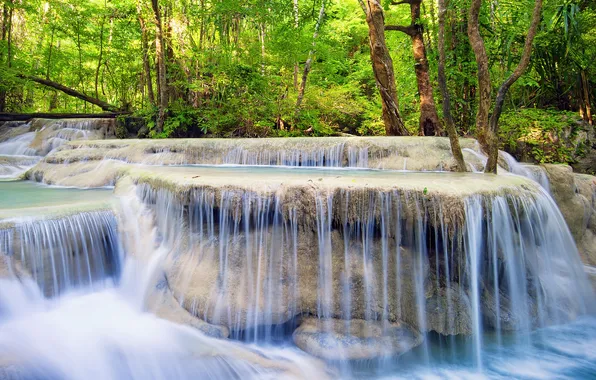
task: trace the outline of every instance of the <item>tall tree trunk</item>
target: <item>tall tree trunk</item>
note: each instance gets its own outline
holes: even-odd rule
[[[296,30],[296,32],[299,28],[299,0],[293,0],[294,22],[294,26]],[[296,62],[295,61],[294,68],[294,89],[297,90],[298,88],[299,65],[299,64],[300,63]]]
[[[147,28],[144,19],[142,15],[142,10],[139,2],[137,8],[138,12],[138,16],[141,29],[141,38],[143,61],[144,79],[145,79],[147,90],[147,94],[149,101],[152,106],[156,106],[155,94],[154,94],[152,78],[151,73],[151,68],[149,58],[149,49]]]
[[[7,46],[6,67],[10,69],[12,65],[12,19],[13,13],[12,0],[10,0],[5,2],[3,9],[2,29],[1,34],[1,39],[4,43],[6,40]],[[0,92],[0,112],[4,112],[6,109],[6,103],[7,91],[4,85]],[[0,54],[0,64],[4,64],[4,59]]]
[[[158,80],[159,97],[158,115],[155,132],[158,134],[162,132],[165,119],[166,111],[168,104],[168,94],[166,78],[166,71],[163,32],[158,0],[151,0],[154,14],[154,19],[156,30],[156,37],[155,39]]]
[[[261,22],[259,28],[260,32],[259,33],[260,42],[261,50],[261,75],[265,77],[265,71],[266,63],[265,65],[266,53],[265,41],[266,37],[266,26],[264,22]]]
[[[80,35],[81,27],[81,23],[78,15],[77,14],[76,29],[76,33],[77,37],[76,42],[78,54],[78,59],[79,63],[78,72],[79,82],[78,84],[84,93],[83,72],[82,53],[82,49]]]
[[[485,47],[479,28],[479,16],[482,0],[472,0],[469,10],[468,17],[468,28],[467,32],[477,65],[478,89],[479,96],[478,107],[476,118],[476,131],[477,137],[483,149],[488,155],[491,145],[496,143],[489,134],[489,116],[491,100],[491,83],[488,58]]]
[[[419,122],[420,130],[420,135],[441,135],[442,130],[435,103],[429,71],[430,71],[423,36],[424,30],[420,20],[421,6],[422,0],[407,0],[402,3],[409,3],[411,12],[411,24],[405,27],[401,26],[387,25],[385,30],[397,30],[405,33],[409,35],[412,41],[413,53],[415,61],[415,70],[420,101],[420,118]]]
[[[102,15],[102,19],[100,27],[99,42],[100,46],[99,47],[99,55],[95,73],[95,97],[99,99],[98,85],[99,79],[99,75],[103,59],[103,40],[104,32],[105,18],[106,18],[105,13]],[[104,0],[104,12],[106,12],[107,6],[107,0]]]
[[[490,120],[488,133],[489,137],[489,141],[488,160],[485,168],[485,172],[490,173],[497,173],[498,149],[498,124],[503,108],[505,98],[509,89],[523,74],[529,65],[533,46],[533,42],[538,30],[538,27],[541,21],[542,5],[542,0],[535,0],[535,3],[530,26],[527,34],[521,59],[514,71],[505,81],[500,87],[497,93],[493,113]]]
[[[55,28],[53,24],[51,27],[51,33],[49,47],[47,64],[46,68],[45,79],[49,80],[51,72],[52,57],[55,32]],[[50,95],[49,110],[51,111],[57,107],[57,91],[54,90]]]
[[[393,63],[386,44],[384,15],[382,6],[379,0],[358,0],[361,6],[366,15],[366,19],[369,30],[369,38],[371,61],[376,83],[380,93],[382,105],[382,115],[385,127],[386,135],[391,136],[405,136],[410,134],[405,127],[402,119],[399,110]]]
[[[445,122],[445,126],[449,137],[452,153],[456,163],[457,172],[463,172],[467,171],[457,132],[452,116],[451,112],[450,97],[447,84],[445,69],[446,64],[445,41],[445,24],[446,0],[438,0],[439,13],[438,18],[438,51],[439,55],[438,68],[438,81],[442,99],[443,113]]]
[[[582,69],[580,75],[580,81],[581,87],[580,85],[581,96],[580,96],[582,103],[581,107],[584,111],[582,116],[584,120],[590,124],[590,125],[594,125],[594,122],[591,107],[590,99],[589,82],[587,78],[585,70]]]
[[[304,68],[301,85],[300,87],[296,104],[296,113],[299,113],[304,96],[305,92],[307,79],[312,67],[312,61],[315,53],[316,43],[321,24],[324,18],[325,12],[326,0],[322,0],[321,6],[315,29],[313,36],[312,48],[309,52],[309,55]]]

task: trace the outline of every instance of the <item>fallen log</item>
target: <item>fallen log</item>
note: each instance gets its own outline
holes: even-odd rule
[[[47,79],[37,77],[23,74],[16,75],[23,79],[29,80],[60,91],[66,94],[80,99],[87,102],[95,105],[101,108],[102,110],[110,112],[116,112],[120,110],[119,108],[101,100],[84,94],[73,89]]]
[[[131,112],[112,112],[108,113],[96,113],[92,114],[72,113],[25,113],[27,114],[19,113],[0,113],[0,122],[11,121],[28,121],[35,118],[50,119],[75,119],[82,118],[86,119],[95,118],[115,118],[122,115],[129,115]]]

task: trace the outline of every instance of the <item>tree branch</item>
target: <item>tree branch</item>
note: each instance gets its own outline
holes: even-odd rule
[[[416,26],[414,25],[405,26],[395,25],[386,25],[385,28],[386,31],[399,31],[404,33],[410,36],[412,36],[416,34]]]

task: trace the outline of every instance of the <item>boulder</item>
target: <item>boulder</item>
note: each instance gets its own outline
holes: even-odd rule
[[[596,265],[596,177],[589,175],[573,173],[573,169],[567,165],[563,165],[545,164],[544,167],[547,173],[551,187],[551,192],[575,240],[583,262],[588,265]]]
[[[357,360],[371,360],[400,355],[423,343],[423,335],[403,323],[392,323],[355,319],[349,320],[308,318],[302,322],[293,334],[293,339],[296,345],[306,352],[314,356],[330,361]]]
[[[229,337],[229,329],[224,326],[213,325],[199,319],[192,315],[179,304],[174,297],[168,287],[167,283],[164,279],[155,287],[152,293],[149,297],[147,304],[149,310],[160,318],[179,324],[189,326],[200,331],[206,335],[214,338],[225,339]]]

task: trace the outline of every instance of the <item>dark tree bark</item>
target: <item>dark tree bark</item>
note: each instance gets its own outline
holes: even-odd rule
[[[35,82],[62,92],[66,94],[77,98],[100,107],[102,110],[110,112],[116,112],[120,109],[115,106],[96,98],[86,95],[75,90],[50,80],[27,75],[20,74],[18,77]]]
[[[302,78],[302,81],[300,86],[296,104],[296,113],[298,114],[300,110],[301,106],[305,93],[307,79],[312,67],[312,62],[314,54],[315,54],[316,42],[322,21],[323,21],[325,13],[326,0],[323,0],[322,2],[313,37],[312,49],[309,51],[309,55],[304,67]]]
[[[156,30],[155,46],[156,44],[157,75],[159,94],[158,115],[155,132],[159,134],[162,132],[166,114],[166,110],[168,106],[168,93],[166,77],[165,55],[164,46],[163,31],[158,0],[151,0],[154,14],[154,19]]]
[[[379,0],[359,0],[361,6],[366,15],[366,19],[369,30],[369,39],[371,60],[377,86],[379,88],[382,105],[382,115],[385,127],[386,135],[391,136],[402,136],[409,135],[408,131],[405,127],[402,119],[399,110],[393,63],[386,44],[384,15],[382,6]]]
[[[450,97],[447,85],[445,70],[446,63],[445,42],[445,24],[446,0],[438,0],[439,13],[438,18],[438,51],[439,55],[438,70],[438,81],[442,99],[443,112],[446,128],[450,141],[451,148],[453,156],[456,162],[456,167],[458,172],[463,172],[467,171],[456,128],[452,116],[451,112]]]
[[[409,4],[411,12],[411,24],[408,26],[401,26],[387,25],[385,30],[395,30],[403,32],[409,35],[412,41],[413,53],[415,61],[415,70],[417,81],[420,103],[420,135],[442,135],[442,130],[435,103],[433,93],[433,88],[431,83],[429,71],[430,71],[423,37],[424,29],[420,21],[421,7],[422,0],[405,0],[395,4]]]
[[[527,34],[521,59],[514,71],[505,81],[500,87],[497,93],[494,109],[489,124],[490,129],[487,134],[489,136],[488,159],[485,169],[487,173],[497,173],[498,149],[498,124],[503,108],[505,98],[509,89],[523,74],[529,65],[532,51],[533,43],[535,37],[541,20],[542,0],[535,0],[535,3],[530,26]]]

